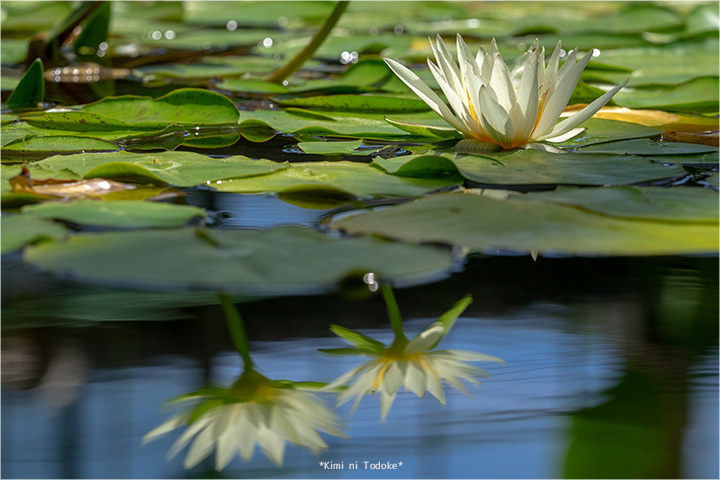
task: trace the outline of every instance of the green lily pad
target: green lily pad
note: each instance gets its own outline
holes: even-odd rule
[[[440,119],[434,122],[437,125],[427,124],[417,124],[399,121],[385,117],[385,120],[392,125],[411,134],[430,137],[435,136],[446,139],[447,138],[458,138],[462,136],[459,132],[452,127],[446,126],[447,123]]]
[[[329,195],[368,198],[378,196],[420,196],[431,191],[460,184],[461,178],[457,176],[438,179],[420,178],[406,178],[390,175],[371,165],[344,161],[336,162],[317,162],[297,164],[291,164],[286,168],[268,175],[224,180],[211,186],[219,191],[238,193],[316,193],[323,196]]]
[[[720,24],[720,16],[718,10],[714,4],[699,4],[687,15],[685,29],[688,34],[695,34],[703,32],[717,32]]]
[[[260,231],[209,230],[204,228],[190,229],[91,233],[71,236],[65,241],[25,249],[24,260],[40,268],[79,280],[123,286],[159,289],[210,290],[269,295],[310,293],[332,288],[348,276],[373,272],[381,279],[404,284],[423,281],[442,273],[452,265],[453,259],[448,250],[389,242],[373,237],[338,239],[330,238],[313,230],[299,227],[281,227]]]
[[[340,77],[327,80],[307,81],[300,87],[293,87],[292,90],[296,92],[305,92],[309,90],[320,90],[324,88],[349,87],[361,87],[367,89],[377,89],[385,91],[403,93],[408,91],[406,86],[402,82],[390,69],[382,59],[373,56],[369,56],[364,58],[356,64],[351,64],[346,71],[342,73]]]
[[[224,80],[216,85],[218,89],[234,92],[249,94],[251,93],[270,94],[286,93],[290,91],[288,87],[278,84],[257,79],[230,78]]]
[[[712,190],[700,188],[674,188],[621,186],[596,189],[559,187],[556,191],[527,194],[514,194],[513,197],[523,200],[572,206],[589,211],[622,218],[693,223],[705,223],[718,225],[718,194]]]
[[[589,212],[571,206],[515,199],[501,200],[477,195],[443,194],[426,198],[404,205],[335,219],[330,227],[353,234],[373,234],[405,241],[448,243],[487,253],[498,253],[509,250],[544,254],[597,255],[659,255],[713,253],[718,251],[718,223],[634,220]]]
[[[12,190],[9,180],[14,177],[20,174],[22,170],[22,165],[0,165],[0,193],[6,194]]]
[[[634,139],[632,140],[620,141],[584,147],[577,150],[578,152],[589,153],[604,153],[634,155],[652,156],[677,155],[690,155],[717,152],[718,148],[714,146],[675,142],[658,142],[648,139]]]
[[[371,147],[358,151],[363,145],[363,140],[356,140],[353,141],[319,142],[300,142],[297,147],[307,154],[328,155],[371,155],[384,147],[378,146]]]
[[[3,65],[12,64],[20,64],[25,60],[27,53],[29,40],[25,38],[17,39],[4,37],[0,46],[0,57],[2,60]],[[12,89],[10,85],[5,83],[6,75],[4,72],[2,77],[2,90]],[[3,30],[5,26],[5,22],[3,22]],[[15,79],[16,83],[19,79]]]
[[[201,208],[191,206],[152,202],[138,200],[112,201],[76,200],[71,202],[48,202],[36,205],[25,206],[22,210],[23,214],[45,219],[61,220],[83,225],[124,228],[141,228],[146,227],[165,228],[182,226],[193,219],[198,218],[206,218],[206,212]]]
[[[411,136],[399,129],[387,123],[381,113],[369,112],[351,112],[331,111],[315,112],[307,110],[302,116],[295,111],[271,110],[256,110],[248,112],[243,112],[243,118],[259,120],[271,126],[274,130],[288,134],[292,134],[297,138],[302,140],[308,137],[338,137],[406,141],[436,141],[440,140],[437,136],[427,137]],[[432,112],[420,112],[418,113],[397,113],[392,116],[399,121],[423,123],[427,119],[433,121],[438,117]]]
[[[585,185],[623,185],[672,177],[684,174],[684,170],[678,166],[665,166],[638,156],[630,156],[574,153],[558,154],[535,150],[518,150],[509,152],[481,155],[464,155],[452,153],[444,153],[433,155],[414,155],[385,159],[375,158],[373,162],[390,173],[403,172],[407,176],[413,162],[437,162],[446,172],[451,162],[463,177],[476,183],[498,185],[546,185],[550,184]]]
[[[59,20],[71,13],[72,9],[71,4],[64,2],[28,1],[12,1],[4,3],[2,8],[3,14],[3,28],[4,32],[18,31],[23,32],[35,32],[49,29],[55,25]]]
[[[427,104],[418,98],[374,95],[329,95],[327,96],[315,96],[278,100],[281,105],[289,107],[296,107],[320,110],[337,110],[345,112],[382,112],[386,113],[401,112],[422,112],[430,110]]]
[[[156,99],[134,96],[107,97],[97,102],[84,106],[80,111],[62,111],[27,114],[20,117],[29,126],[19,125],[15,126],[16,131],[25,128],[35,136],[72,135],[84,135],[106,140],[122,140],[126,143],[131,142],[134,149],[142,146],[174,148],[180,143],[208,148],[232,145],[239,139],[237,128],[239,112],[231,100],[217,93],[198,89],[179,89]]]
[[[664,86],[641,88],[630,88],[622,90],[612,98],[618,105],[633,108],[649,108],[676,111],[688,111],[713,113],[718,112],[720,95],[718,91],[720,87],[720,80],[716,77],[705,77],[695,79],[676,86]]]
[[[664,46],[653,46],[604,50],[601,55],[589,63],[586,78],[600,78],[611,83],[620,83],[629,76],[633,77],[628,87],[636,87],[650,85],[668,85],[684,83],[699,77],[718,77],[718,43],[716,39],[709,39],[701,42],[681,42]],[[606,66],[619,67],[632,71],[631,76],[625,73],[608,70],[598,71]],[[703,92],[698,90],[701,99],[713,92]],[[617,101],[617,95],[613,100]]]
[[[2,217],[1,222],[2,234],[0,238],[1,244],[0,250],[3,254],[12,252],[21,249],[26,245],[32,243],[64,238],[68,232],[66,228],[59,224],[46,220],[30,217],[26,215],[11,215]]]
[[[662,132],[662,130],[640,124],[595,118],[592,118],[580,125],[587,129],[580,134],[565,142],[559,143],[554,145],[566,148],[582,147],[596,144],[622,140],[641,138],[650,138],[659,136]]]
[[[114,143],[96,138],[80,136],[73,136],[59,135],[57,136],[29,136],[13,140],[2,147],[3,161],[10,161],[22,158],[32,159],[35,158],[42,158],[62,152],[74,152],[78,151],[95,152],[113,152],[119,149]]]
[[[120,152],[111,154],[81,154],[51,157],[28,166],[31,177],[37,179],[53,178],[67,180],[77,180],[85,178],[103,178],[132,181],[139,183],[151,183],[168,184],[180,187],[188,187],[206,184],[228,178],[262,175],[286,168],[288,165],[263,159],[255,160],[242,156],[233,156],[225,158],[214,158],[191,152],[165,152],[149,154],[138,154],[127,152]]]
[[[284,16],[286,21],[295,23],[295,27],[300,22],[321,22],[332,12],[333,4],[321,1],[308,1],[300,3],[292,1],[288,2],[277,2],[272,4],[273,8],[268,8],[267,2],[257,1],[240,2],[234,3],[212,2],[204,1],[190,1],[184,2],[184,18],[187,23],[194,24],[224,26],[231,20],[235,20],[238,24],[256,27],[276,27],[279,15]]]
[[[671,155],[655,156],[645,157],[651,159],[659,163],[667,164],[690,165],[713,166],[717,167],[720,162],[720,155],[717,151],[713,153],[697,154]]]
[[[197,126],[204,125],[214,125],[237,124],[239,117],[239,112],[231,100],[224,96],[207,90],[186,88],[175,90],[164,96],[157,98],[131,96],[109,97],[83,107],[82,111],[101,114],[120,119],[128,123],[146,125],[152,128],[163,128],[169,123]]]

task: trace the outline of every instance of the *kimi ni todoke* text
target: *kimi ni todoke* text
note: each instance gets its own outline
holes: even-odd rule
[[[353,461],[346,463],[343,461],[338,462],[326,461],[320,461],[319,466],[324,470],[342,470],[346,469],[351,470],[397,470],[404,466],[402,461],[396,462],[385,461],[383,462],[379,461],[375,462],[369,461]]]

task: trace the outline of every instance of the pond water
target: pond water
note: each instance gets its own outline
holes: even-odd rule
[[[718,10],[713,2],[201,2],[3,2],[2,42],[2,405],[0,467],[5,478],[719,478],[718,297]],[[322,434],[327,450],[309,451],[334,417],[299,392],[341,378],[369,358],[377,367],[357,409],[335,402],[353,388],[312,393],[345,422],[346,437]],[[167,401],[201,390],[207,399],[185,421],[186,432],[222,417],[177,456],[167,456],[182,433],[175,430],[148,443],[142,439],[170,417]],[[463,123],[464,135],[498,144],[462,141],[455,119],[415,95],[416,81],[447,98]],[[400,375],[405,382],[386,417],[382,401]],[[580,135],[538,145],[572,124],[585,129]],[[229,437],[239,444],[227,466],[218,461]],[[483,377],[465,396],[453,379]],[[487,372],[486,378],[462,363],[479,354],[493,356],[473,363]],[[251,459],[241,457],[247,439],[260,442]],[[616,96],[593,117],[579,105],[603,103]],[[565,105],[579,116],[556,124]],[[443,75],[425,65],[434,56]],[[403,320],[393,314],[393,291]]]
[[[506,364],[479,364],[491,375],[468,397],[446,388],[447,406],[428,396],[422,399],[401,391],[386,421],[381,423],[378,397],[367,395],[351,418],[348,404],[338,410],[348,421],[348,439],[325,437],[330,449],[317,455],[291,445],[287,449],[283,468],[276,467],[258,451],[248,464],[236,458],[221,475],[229,477],[276,478],[532,478],[582,477],[711,478],[718,476],[718,267],[716,258],[563,258],[497,257],[471,256],[464,269],[435,284],[395,290],[409,336],[418,333],[464,294],[471,293],[475,300],[441,344],[442,348],[478,351],[502,358]],[[2,467],[5,478],[174,478],[215,476],[212,458],[185,472],[181,455],[167,462],[166,454],[177,433],[143,446],[140,438],[166,418],[162,404],[177,395],[194,391],[210,379],[216,384],[231,384],[242,368],[226,332],[222,313],[210,295],[123,291],[79,285],[35,273],[6,258],[3,264],[3,439]],[[393,338],[381,298],[351,287],[336,294],[240,302],[257,368],[271,378],[329,381],[360,363],[358,357],[328,357],[316,349],[342,346],[339,338],[328,336],[331,322],[359,330],[387,344]],[[269,197],[231,204],[218,197],[228,229],[250,222],[284,223],[287,212]],[[377,462],[397,463],[397,470],[370,470]],[[26,286],[41,285],[47,294],[40,300]],[[335,398],[324,394],[326,404]]]

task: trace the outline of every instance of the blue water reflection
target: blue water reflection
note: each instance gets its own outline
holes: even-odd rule
[[[628,359],[622,343],[612,335],[603,334],[596,323],[575,324],[570,321],[576,312],[550,305],[536,305],[499,318],[461,318],[453,331],[443,341],[443,348],[474,350],[503,358],[507,364],[482,364],[491,375],[470,398],[448,388],[446,408],[430,396],[420,399],[408,392],[400,392],[385,424],[379,422],[379,399],[368,394],[349,423],[350,440],[324,436],[331,448],[318,456],[288,444],[284,468],[277,468],[258,451],[250,463],[234,460],[221,477],[314,478],[536,478],[561,476],[568,452],[573,414],[582,409],[591,409],[607,401],[609,392],[623,377]],[[182,454],[167,463],[163,458],[177,435],[170,435],[142,447],[139,439],[167,417],[160,412],[162,402],[196,388],[208,377],[219,383],[235,380],[241,367],[240,358],[232,351],[214,355],[206,371],[195,361],[179,356],[151,357],[143,367],[87,370],[84,380],[74,384],[58,383],[47,387],[44,394],[74,389],[76,400],[63,407],[50,409],[36,390],[2,392],[2,434],[5,441],[2,445],[2,465],[4,478],[82,477],[103,478],[173,478],[214,476],[211,459],[187,473],[182,467]],[[682,475],[688,477],[718,477],[718,410],[717,351],[713,351],[696,361],[688,374],[686,427],[682,427]],[[303,339],[252,342],[255,362],[261,372],[273,378],[330,380],[360,363],[357,358],[322,356],[315,349],[338,347],[337,338]],[[364,461],[402,463],[398,470],[365,470]],[[428,325],[428,318],[406,322],[407,335],[414,335]],[[367,332],[382,342],[393,340],[390,328]],[[320,462],[342,463],[343,469],[325,470]],[[350,409],[346,404],[339,411],[345,417]],[[359,469],[351,470],[349,465],[357,461]]]

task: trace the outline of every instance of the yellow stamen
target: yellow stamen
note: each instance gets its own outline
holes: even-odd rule
[[[470,106],[470,112],[472,116],[476,123],[479,123],[478,120],[474,107],[472,100],[469,94],[469,92],[466,88],[466,92],[469,108]]]

